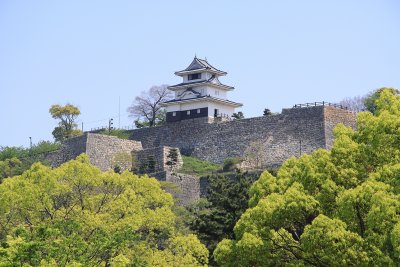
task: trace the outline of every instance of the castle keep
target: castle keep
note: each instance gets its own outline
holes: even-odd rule
[[[199,59],[195,57],[190,65],[184,70],[175,72],[175,75],[183,77],[183,82],[167,88],[175,93],[175,99],[162,103],[166,110],[166,119],[167,123],[181,121],[181,120],[206,117],[226,119],[230,119],[233,113],[235,108],[243,106],[242,104],[227,100],[227,92],[234,90],[234,87],[228,86],[223,84],[219,81],[219,77],[228,74],[225,72],[217,69],[211,65],[205,60]]]
[[[167,111],[167,124],[160,126],[130,130],[130,140],[122,140],[115,137],[101,135],[90,133],[67,140],[59,151],[48,155],[52,165],[56,166],[77,156],[81,153],[88,153],[91,163],[103,170],[111,169],[121,157],[121,153],[128,156],[131,160],[123,160],[123,169],[129,169],[134,164],[140,166],[147,162],[152,161],[152,168],[147,172],[161,180],[171,181],[177,184],[182,191],[179,195],[184,205],[198,198],[202,189],[200,178],[178,173],[181,159],[174,170],[167,167],[168,151],[173,148],[177,148],[179,158],[180,153],[216,163],[222,163],[227,157],[245,157],[249,155],[253,155],[263,167],[278,167],[287,159],[293,156],[297,157],[305,153],[310,153],[316,149],[323,148],[330,149],[333,142],[333,129],[339,122],[351,127],[355,127],[355,116],[352,112],[324,102],[296,106],[282,110],[281,114],[237,120],[229,120],[235,108],[242,105],[228,100],[226,93],[234,88],[223,84],[217,78],[227,73],[213,67],[205,60],[194,58],[193,62],[185,70],[174,73],[183,77],[183,83],[168,87],[176,93],[174,99],[163,104]]]

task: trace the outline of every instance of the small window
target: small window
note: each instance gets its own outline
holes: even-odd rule
[[[199,114],[200,113],[200,109],[197,109],[197,113]]]
[[[215,95],[219,95],[219,91],[217,90],[215,90]]]
[[[172,116],[176,117],[174,116],[176,116],[176,112],[172,112]]]
[[[202,79],[201,78],[201,73],[195,73],[193,74],[189,74],[188,76],[188,80]]]
[[[187,113],[187,115],[190,115],[190,110],[188,110]]]

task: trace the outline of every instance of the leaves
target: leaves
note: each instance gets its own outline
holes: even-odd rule
[[[173,202],[172,196],[161,189],[159,182],[146,176],[139,177],[128,172],[117,174],[111,171],[102,173],[99,169],[89,164],[88,156],[82,155],[75,160],[65,163],[54,170],[37,163],[20,176],[7,179],[0,186],[0,239],[2,243],[0,251],[0,265],[12,262],[36,266],[43,263],[57,265],[81,264],[87,266],[110,264],[123,267],[126,262],[131,263],[139,262],[151,264],[153,255],[161,255],[167,259],[171,253],[174,259],[201,265],[207,264],[208,253],[195,236],[180,236],[175,229],[175,216],[172,210]],[[172,244],[186,243],[187,250],[174,253]],[[173,266],[172,261],[165,260],[167,266]]]
[[[331,151],[317,150],[311,154],[287,160],[274,176],[267,172],[263,173],[258,181],[254,183],[249,192],[250,196],[249,206],[235,226],[235,236],[232,240],[226,239],[219,243],[214,252],[215,259],[222,266],[275,266],[279,265],[320,266],[395,266],[400,260],[399,240],[400,202],[399,188],[400,166],[400,97],[391,90],[381,90],[375,102],[375,116],[368,112],[358,113],[357,131],[340,125],[335,130],[335,142]]]
[[[60,120],[59,122],[59,126],[54,129],[52,133],[56,141],[62,142],[67,138],[80,135],[81,134],[80,130],[76,129],[77,125],[75,122],[76,117],[80,115],[80,111],[78,107],[70,104],[66,104],[65,106],[61,106],[57,104],[50,106],[49,113],[51,114],[52,118]]]

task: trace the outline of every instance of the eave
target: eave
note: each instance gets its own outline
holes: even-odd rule
[[[209,96],[202,96],[204,97],[200,97],[185,99],[177,100],[173,100],[162,103],[161,106],[165,107],[170,106],[177,104],[189,103],[198,102],[213,102],[220,103],[234,107],[239,107],[243,106],[243,104],[227,100],[217,98]]]
[[[218,75],[219,76],[223,76],[227,74],[227,72],[220,71],[214,70],[207,68],[200,68],[202,69],[186,70],[178,71],[174,73],[175,75],[179,76],[183,76],[195,73],[203,72],[207,72]]]
[[[221,84],[217,84],[206,81],[208,80],[203,80],[203,81],[187,83],[183,83],[171,86],[168,87],[169,90],[174,91],[191,87],[205,85],[220,89],[228,91],[230,91],[234,90],[234,87]]]

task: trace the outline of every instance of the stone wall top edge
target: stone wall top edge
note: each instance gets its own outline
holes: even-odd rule
[[[95,138],[107,140],[114,140],[120,142],[125,142],[133,144],[139,144],[140,142],[138,141],[126,139],[122,139],[115,136],[101,134],[93,133],[87,132],[89,133],[85,133],[87,136],[87,138]]]

